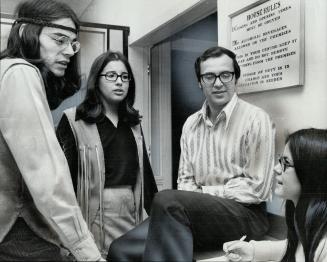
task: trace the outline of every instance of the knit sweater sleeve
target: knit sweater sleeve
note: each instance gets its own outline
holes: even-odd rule
[[[254,262],[269,261],[281,261],[286,251],[287,245],[287,240],[282,240],[280,241],[250,241],[254,248]]]

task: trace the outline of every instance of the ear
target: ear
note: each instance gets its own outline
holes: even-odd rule
[[[238,94],[238,84],[237,86],[238,81],[236,80],[235,79],[234,92],[234,93]]]
[[[203,89],[203,88],[200,82],[198,82],[198,85],[201,90]]]
[[[22,24],[19,29],[19,37],[22,37],[22,34],[26,25],[27,24]]]

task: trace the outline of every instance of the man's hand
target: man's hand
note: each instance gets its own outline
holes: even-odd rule
[[[201,186],[208,186],[223,185],[227,182],[228,176],[229,175],[223,174],[218,174],[218,169],[217,172],[213,172],[207,175],[201,177],[200,181],[199,181]]]

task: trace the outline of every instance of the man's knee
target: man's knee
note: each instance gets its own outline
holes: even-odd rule
[[[157,193],[156,194],[153,201],[152,205],[152,209],[156,209],[167,210],[174,207],[178,205],[176,195],[176,190],[164,190]]]
[[[124,260],[125,257],[124,250],[126,250],[126,246],[119,238],[115,240],[111,243],[111,244],[109,249],[107,257],[107,261],[113,262],[116,261],[120,261]]]
[[[165,190],[157,193],[153,201],[151,212],[151,217],[160,218],[160,223],[164,223],[165,216],[172,217],[181,223],[188,224],[188,220],[186,214],[186,209],[184,205],[184,201],[183,199],[185,196],[180,191],[176,190]]]

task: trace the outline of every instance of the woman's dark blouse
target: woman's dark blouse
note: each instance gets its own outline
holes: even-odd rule
[[[114,186],[127,185],[135,186],[136,182],[136,178],[139,166],[137,147],[135,139],[131,129],[128,123],[119,120],[117,127],[105,116],[102,120],[96,123],[101,142],[103,148],[105,163],[105,188]],[[78,165],[78,154],[74,136],[67,118],[64,114],[57,128],[57,135],[59,142],[62,147],[67,159],[72,178],[75,193],[77,187]],[[147,155],[148,154],[144,154],[144,164],[145,206],[147,202],[151,203],[154,194],[157,190],[152,171]],[[146,150],[145,145],[143,140],[143,150]],[[150,199],[147,199],[147,194]],[[145,208],[147,209],[151,206]]]

